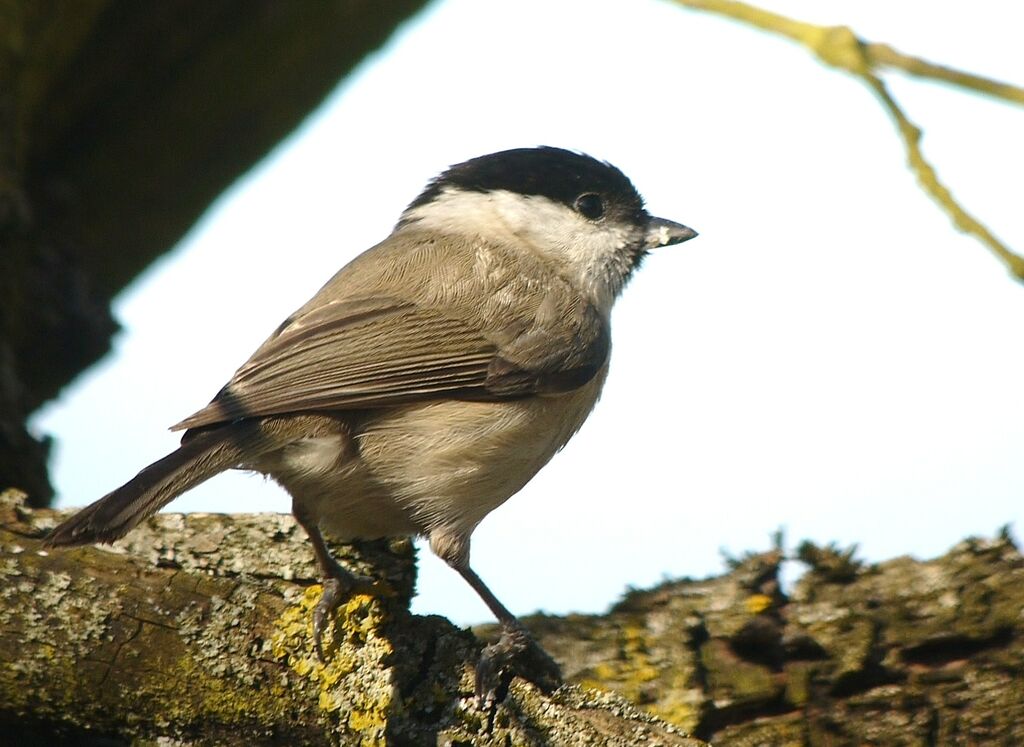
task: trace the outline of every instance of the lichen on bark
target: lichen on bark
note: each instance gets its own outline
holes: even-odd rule
[[[291,517],[278,515],[159,514],[113,547],[43,552],[39,538],[57,519],[57,512],[28,509],[11,490],[0,501],[0,728],[17,737],[102,735],[122,742],[161,739],[183,744],[264,744],[698,745],[687,733],[722,745],[1024,744],[1024,561],[1008,534],[963,541],[941,557],[923,562],[905,557],[870,566],[837,547],[801,547],[800,556],[812,566],[787,595],[779,584],[782,548],[746,555],[719,578],[670,581],[652,589],[631,591],[605,615],[535,616],[524,621],[562,666],[570,684],[548,697],[517,678],[496,711],[481,711],[472,695],[478,639],[439,617],[416,617],[407,610],[414,586],[414,550],[408,539],[334,547],[345,563],[374,576],[394,594],[380,597],[355,596],[342,606],[327,635],[327,663],[319,662],[310,643],[310,612],[320,593],[306,539]],[[477,630],[484,640],[494,629]]]
[[[414,584],[414,551],[407,539],[334,547],[345,563],[375,577],[394,593],[379,597],[356,595],[341,606],[326,637],[326,662],[318,661],[311,644],[311,611],[320,594],[310,550],[293,518],[279,515],[159,514],[111,548],[88,547],[67,551],[43,551],[40,538],[57,520],[57,512],[27,509],[20,496],[9,490],[0,502],[0,730],[21,740],[105,738],[113,743],[218,744],[331,744],[628,745],[646,743],[695,747],[701,743],[612,694],[586,691],[571,685],[547,697],[525,682],[514,680],[504,701],[493,710],[481,708],[473,695],[474,666],[480,647],[474,636],[438,617],[416,617],[407,611]]]

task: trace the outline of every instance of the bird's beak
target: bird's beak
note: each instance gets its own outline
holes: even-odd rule
[[[648,221],[645,242],[646,248],[653,249],[664,246],[678,244],[698,236],[696,231],[684,225],[669,220],[656,217],[651,217]]]

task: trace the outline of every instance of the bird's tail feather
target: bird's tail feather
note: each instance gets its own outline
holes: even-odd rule
[[[45,540],[46,546],[71,546],[116,540],[181,494],[223,471],[279,446],[279,442],[260,429],[258,423],[244,421],[200,432],[193,431],[177,450],[148,466],[128,482],[80,511],[54,529]]]

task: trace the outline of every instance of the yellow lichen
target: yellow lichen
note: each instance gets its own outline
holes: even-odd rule
[[[322,586],[308,588],[297,602],[289,606],[275,622],[275,631],[271,641],[271,650],[275,658],[285,662],[301,678],[314,680],[318,691],[317,706],[322,713],[334,715],[342,729],[349,733],[359,735],[361,745],[383,744],[384,731],[393,709],[393,685],[391,673],[384,663],[393,653],[392,643],[380,633],[386,620],[385,609],[378,599],[365,595],[354,595],[340,606],[324,636],[325,662],[319,661],[312,647],[312,615],[322,593]]]
[[[265,692],[241,690],[234,684],[212,675],[204,665],[187,655],[178,661],[176,666],[179,676],[164,679],[162,683],[149,683],[155,692],[163,685],[176,691],[180,683],[189,682],[189,698],[171,697],[161,698],[167,709],[164,715],[170,723],[187,723],[199,714],[203,714],[203,718],[226,724],[252,720],[272,724],[279,716],[280,701],[271,688]]]
[[[747,597],[745,602],[746,609],[749,614],[756,615],[765,611],[772,606],[772,598],[764,594],[754,594]]]
[[[691,702],[681,702],[661,703],[652,705],[648,709],[652,714],[689,732],[695,730],[700,723],[702,712],[702,692],[698,690],[692,690]]]

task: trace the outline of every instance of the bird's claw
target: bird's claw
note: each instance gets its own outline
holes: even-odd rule
[[[550,693],[563,683],[560,667],[536,642],[524,628],[518,625],[504,625],[499,640],[483,649],[476,668],[475,695],[477,704],[481,709],[488,710],[505,698],[512,677],[518,675],[535,685],[545,693]]]
[[[352,574],[339,567],[339,572],[323,581],[323,591],[321,597],[314,610],[312,619],[314,648],[321,664],[326,663],[323,648],[322,639],[329,620],[342,602],[353,594],[359,593],[376,594],[387,593],[387,589],[384,589],[371,578],[364,576]]]

